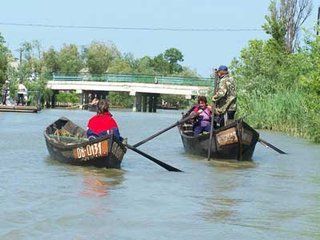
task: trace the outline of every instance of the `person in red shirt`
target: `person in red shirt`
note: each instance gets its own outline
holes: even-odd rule
[[[87,126],[88,127],[87,132],[87,136],[89,139],[92,138],[96,138],[101,137],[112,134],[119,140],[122,141],[123,138],[120,135],[119,129],[117,124],[115,120],[113,119],[112,115],[109,111],[109,104],[107,100],[101,99],[103,100],[99,100],[97,107],[97,114],[90,119],[89,120]]]

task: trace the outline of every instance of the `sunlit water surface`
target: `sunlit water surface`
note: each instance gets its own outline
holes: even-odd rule
[[[50,158],[46,148],[43,133],[45,127],[60,117],[65,116],[84,127],[92,112],[77,110],[45,110],[37,114],[0,113],[0,239],[77,239],[149,239],[238,239],[320,239],[320,147],[303,140],[276,133],[260,132],[264,139],[290,154],[281,155],[258,144],[255,151],[253,162],[240,163],[208,161],[204,158],[185,154],[177,129],[172,130],[141,146],[140,149],[169,164],[183,170],[184,174],[169,172],[134,152],[128,151],[123,161],[121,170],[112,170],[72,166],[60,163]],[[129,143],[133,144],[162,129],[176,122],[180,116],[179,111],[160,111],[156,113],[137,113],[113,110],[113,113],[119,124],[122,136],[128,137]]]

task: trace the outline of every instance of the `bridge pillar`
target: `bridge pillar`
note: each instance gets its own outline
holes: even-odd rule
[[[137,112],[141,112],[142,108],[142,95],[139,93],[137,94],[135,100],[136,98],[136,110]]]
[[[157,104],[158,94],[149,94],[149,112],[156,112]]]
[[[55,108],[56,106],[56,95],[60,92],[56,90],[54,91],[53,92],[53,93],[51,97],[51,108]]]
[[[142,110],[143,112],[147,112],[148,96],[145,94],[143,94],[142,97]]]
[[[153,95],[150,94],[148,97],[148,112],[152,112],[153,108]]]
[[[135,112],[141,112],[142,95],[141,93],[131,92],[129,94],[130,96],[134,96],[133,108],[132,111]]]

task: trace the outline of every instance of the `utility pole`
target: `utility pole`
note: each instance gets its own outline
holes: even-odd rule
[[[317,25],[317,36],[319,36],[320,21],[320,7],[318,7],[318,12]]]
[[[19,60],[20,66],[22,63],[22,55],[23,49],[21,48],[19,48]]]

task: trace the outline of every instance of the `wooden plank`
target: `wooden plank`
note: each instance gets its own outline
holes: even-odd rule
[[[238,142],[238,138],[236,132],[236,128],[234,127],[220,132],[216,134],[217,144],[218,142],[219,146],[227,145],[231,144],[236,143]]]

